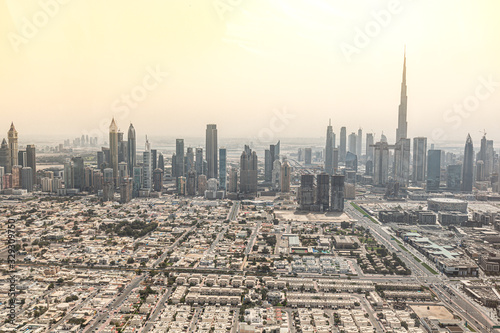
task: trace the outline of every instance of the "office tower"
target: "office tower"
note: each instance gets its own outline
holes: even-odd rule
[[[3,139],[0,148],[0,166],[4,167],[4,170],[6,174],[11,172],[10,152],[8,145],[5,139]]]
[[[114,119],[115,118],[113,118],[109,128],[109,141],[110,159],[110,163],[109,165],[113,170],[114,185],[118,185],[118,147],[118,128]]]
[[[304,162],[305,160],[305,165],[309,165],[312,164],[312,148],[305,148],[305,155]]]
[[[118,132],[118,163],[122,162],[126,162],[127,164],[128,152],[127,145],[127,141],[124,141],[124,136],[123,132]]]
[[[374,151],[374,170],[373,181],[374,185],[379,186],[384,186],[388,183],[389,160],[389,145],[385,142],[379,142],[375,144]]]
[[[33,176],[31,167],[25,167],[21,169],[21,188],[25,189],[29,192],[33,192]]]
[[[384,142],[386,143],[388,142],[387,138],[382,131],[380,142]]]
[[[483,160],[477,160],[476,163],[476,181],[481,181],[485,180],[485,165]]]
[[[426,190],[429,192],[439,191],[440,184],[441,170],[441,150],[428,150],[427,177],[427,183]]]
[[[12,188],[12,173],[6,173],[4,176],[3,183],[3,187],[4,189],[8,189]]]
[[[99,170],[94,170],[92,174],[93,192],[95,194],[99,194],[99,192],[103,190],[103,172]],[[56,188],[55,182],[55,178],[52,186],[54,190],[55,186]]]
[[[447,168],[447,177],[446,186],[448,191],[455,192],[459,192],[461,189],[462,166],[462,165],[458,164],[454,164],[456,165],[448,165]]]
[[[271,181],[272,183],[272,174],[274,162],[279,159],[280,151],[280,141],[275,145],[270,145],[270,146],[269,150],[265,150],[265,181],[270,183]]]
[[[104,161],[105,159],[104,152],[102,151],[98,151],[97,154],[97,168],[101,170],[102,171],[106,166]]]
[[[356,154],[360,159],[362,155],[362,128],[358,129],[358,132],[356,140],[357,147],[356,148]]]
[[[218,160],[217,156],[218,150],[217,152],[218,147],[217,140],[217,129],[215,124],[208,124],[206,130],[206,159],[208,168],[207,173],[207,178],[209,179],[218,177]]]
[[[203,165],[203,148],[196,148],[195,153],[195,168],[197,175],[199,175],[204,174]]]
[[[143,174],[142,167],[138,166],[134,166],[136,167],[133,167],[133,182],[132,197],[134,197],[134,198],[139,196],[139,192],[142,186],[143,182]]]
[[[207,179],[206,175],[202,174],[203,175],[198,175],[198,195],[204,195],[206,190],[207,190]]]
[[[4,182],[5,168],[4,166],[0,166],[0,191],[4,189]]]
[[[101,148],[104,155],[104,159],[105,167],[101,169],[112,167],[111,166],[111,162],[110,149],[107,147],[103,147]]]
[[[269,183],[271,182],[272,174],[272,168],[271,153],[269,149],[267,149],[265,150],[264,159],[264,180]]]
[[[158,168],[162,170],[163,171],[165,171],[164,157],[162,153],[159,153],[158,160]]]
[[[90,167],[85,167],[84,172],[84,188],[83,190],[88,192],[91,193],[93,192],[93,175],[94,169],[93,169]]]
[[[348,170],[352,170],[356,172],[357,172],[358,168],[358,157],[354,153],[348,152],[346,155],[345,166],[347,171]]]
[[[423,137],[417,137],[413,139],[413,161],[412,180],[415,184],[419,185],[426,180],[427,154],[427,138]]]
[[[273,166],[272,174],[271,185],[273,191],[281,191],[281,163],[279,159],[278,159],[274,161]]]
[[[146,189],[151,190],[152,188],[152,160],[150,144],[146,136],[145,150],[143,153],[143,188]]]
[[[333,150],[335,149],[335,137],[331,123],[331,119],[330,118],[329,124],[327,128],[326,140],[325,151],[325,172],[330,175],[331,175],[335,174],[334,173]]]
[[[84,187],[84,161],[82,157],[78,156],[71,158],[73,165],[73,184],[72,188],[74,188],[78,189],[82,191]]]
[[[18,165],[18,133],[15,128],[13,124],[11,122],[11,126],[8,132],[8,140],[9,152],[11,166],[10,164],[11,169],[14,165]]]
[[[186,151],[185,162],[185,168],[184,172],[187,176],[187,172],[195,168],[195,157],[193,149],[194,148],[188,147]]]
[[[227,189],[227,171],[226,167],[227,159],[227,153],[226,148],[220,148],[219,151],[219,188],[220,190],[225,192]]]
[[[136,150],[136,136],[135,129],[131,123],[128,130],[127,145],[127,157],[128,169],[130,173],[130,174],[133,178],[133,168],[137,165]]]
[[[331,177],[331,196],[330,194],[331,199],[330,210],[336,212],[344,212],[344,202],[345,180],[345,176],[341,175],[335,175]]]
[[[316,199],[316,204],[321,212],[325,212],[329,210],[330,202],[330,178],[331,176],[325,173],[317,175]]]
[[[178,176],[176,175],[177,169],[177,162],[176,153],[173,153],[171,160],[171,174],[173,178],[176,178]]]
[[[176,139],[176,152],[175,157],[176,165],[175,176],[177,177],[184,176],[184,140],[182,139]]]
[[[231,168],[229,172],[228,188],[228,192],[233,193],[239,192],[238,191],[238,173],[236,168]]]
[[[302,148],[299,148],[298,151],[298,162],[302,162],[304,158],[304,152]]]
[[[74,188],[74,170],[73,163],[72,161],[68,159],[64,164],[64,184],[66,189]]]
[[[395,180],[399,183],[401,187],[408,187],[409,183],[410,175],[410,139],[402,138],[395,144],[394,157],[394,164],[395,168],[394,173]]]
[[[315,202],[314,197],[315,199],[314,182],[314,176],[310,174],[301,175],[301,182],[300,187],[298,193],[298,201],[300,210],[311,210],[311,209]]]
[[[374,137],[373,133],[367,133],[366,136],[366,160],[369,161],[373,161],[374,159],[374,146],[373,148],[374,142]]]
[[[163,170],[162,170],[158,168],[153,171],[153,190],[156,192],[160,192],[161,194],[163,187]]]
[[[461,192],[471,192],[473,187],[474,160],[473,143],[470,134],[468,134],[464,150],[464,156],[462,168],[462,177]]]
[[[152,168],[152,170],[156,170],[157,168],[157,150],[155,149],[151,149]]]
[[[486,176],[489,177],[495,172],[495,153],[493,144],[493,140],[487,140],[486,145],[486,151],[485,170]]]
[[[186,187],[186,191],[188,196],[194,196],[196,195],[197,185],[197,174],[195,170],[194,169],[190,169],[187,174]]]
[[[29,167],[32,169],[33,179],[33,185],[37,184],[36,179],[36,174],[37,170],[36,165],[36,149],[35,145],[27,145],[26,149],[27,165]]]
[[[285,159],[282,164],[281,167],[281,175],[280,173],[281,179],[281,191],[282,193],[286,193],[290,192],[291,169],[291,168],[287,160]]]
[[[407,97],[406,74],[406,51],[404,55],[403,74],[401,86],[401,99],[399,107],[398,118],[398,126],[396,134],[396,144],[402,139],[407,139]]]
[[[339,150],[340,149],[336,148],[334,149],[333,150],[333,170],[332,174],[334,174],[338,172],[339,158]]]
[[[119,184],[123,183],[125,179],[129,178],[128,164],[125,162],[123,161],[118,164],[118,170]]]
[[[345,162],[345,159],[347,151],[347,140],[346,127],[341,127],[340,136],[339,156],[339,161],[341,162]]]
[[[256,152],[251,150],[249,146],[245,144],[245,148],[241,155],[240,160],[240,193],[257,193],[257,177],[258,171],[257,166],[258,160]]]
[[[22,167],[26,167],[27,166],[27,162],[26,151],[20,150],[18,152],[18,165]]]
[[[132,198],[133,184],[133,179],[129,177],[128,177],[121,179],[120,188],[120,203],[123,204],[130,202]],[[127,163],[123,162],[127,168],[128,170],[128,166]]]

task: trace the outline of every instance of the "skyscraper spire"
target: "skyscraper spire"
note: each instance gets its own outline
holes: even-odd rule
[[[406,73],[406,48],[405,46],[404,54],[404,58],[403,71],[401,87],[401,99],[399,107],[398,120],[398,126],[396,136],[396,143],[403,139],[407,138],[407,96]]]

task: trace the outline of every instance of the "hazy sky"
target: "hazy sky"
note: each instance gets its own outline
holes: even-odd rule
[[[105,131],[113,114],[121,130],[126,131],[131,120],[139,135],[203,136],[206,123],[217,123],[220,136],[270,139],[325,136],[329,117],[338,136],[341,126],[347,126],[348,134],[362,127],[365,132],[374,130],[378,139],[382,131],[393,141],[397,122],[404,44],[407,49],[409,137],[426,136],[432,141],[464,139],[469,131],[477,143],[484,128],[490,138],[500,141],[500,19],[500,0],[438,0],[387,1],[365,0],[160,0],[141,1],[119,0],[0,0],[0,107],[2,126],[6,132],[12,120],[20,133],[77,135]],[[456,104],[466,107],[454,109]]]

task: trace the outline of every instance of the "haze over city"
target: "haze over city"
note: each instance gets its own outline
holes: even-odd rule
[[[135,3],[130,1],[60,1],[57,6],[45,7],[40,2],[7,0],[0,3],[0,29],[2,53],[0,87],[3,93],[0,105],[3,115],[25,133],[44,135],[87,133],[105,128],[114,115],[123,129],[132,121],[143,134],[174,136],[199,136],[207,122],[217,123],[222,137],[254,137],[270,123],[274,110],[286,110],[295,117],[277,134],[281,137],[324,137],[324,126],[331,117],[336,134],[342,125],[353,131],[360,127],[366,132],[384,133],[394,142],[404,48],[406,44],[408,75],[408,136],[426,136],[437,143],[447,140],[464,141],[468,131],[478,141],[484,128],[494,140],[500,138],[484,119],[497,119],[500,106],[500,46],[497,41],[500,24],[496,16],[500,9],[498,1],[350,1],[234,1],[230,6],[221,1],[196,1]],[[142,84],[150,72],[167,73],[150,82],[147,94],[126,104],[123,96]],[[480,91],[488,95],[467,111],[458,112],[453,105],[464,103],[485,81],[491,83]]]

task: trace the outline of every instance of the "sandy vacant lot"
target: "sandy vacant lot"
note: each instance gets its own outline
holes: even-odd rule
[[[431,319],[442,319],[440,320],[454,319],[453,314],[448,311],[444,306],[434,306],[430,305],[428,311],[427,306],[414,305],[411,305],[411,307],[416,314],[420,317],[427,317]]]

